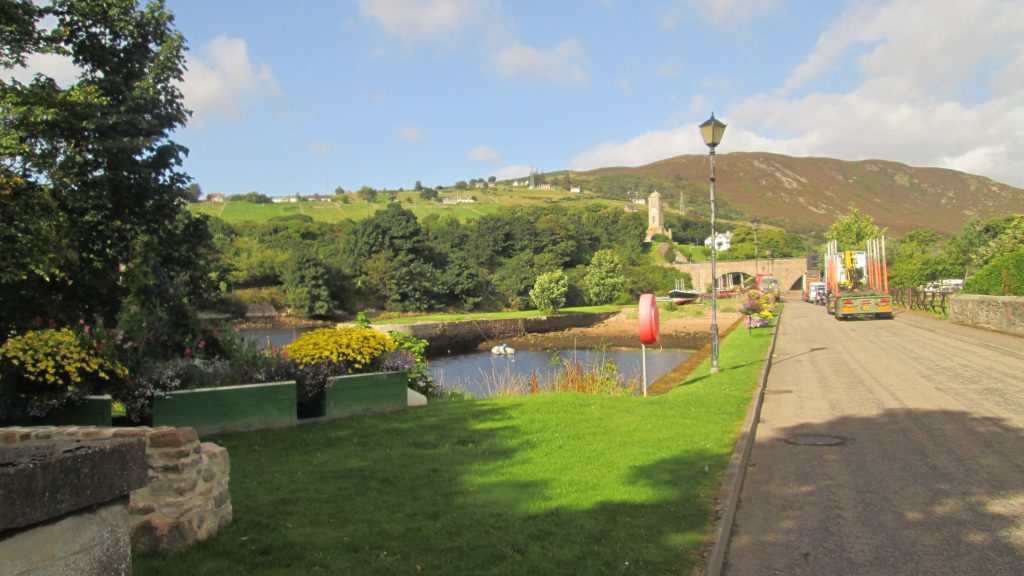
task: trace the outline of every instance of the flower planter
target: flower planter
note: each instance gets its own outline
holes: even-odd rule
[[[201,434],[271,428],[293,425],[296,421],[296,383],[292,381],[167,392],[155,394],[153,401],[153,426],[194,427]]]
[[[32,425],[47,425],[112,426],[112,398],[108,396],[90,396],[84,397],[81,403],[62,407],[52,411],[43,418],[32,421]]]
[[[324,397],[326,417],[338,417],[367,412],[398,410],[406,407],[408,396],[408,371],[382,372],[341,376],[328,379]]]

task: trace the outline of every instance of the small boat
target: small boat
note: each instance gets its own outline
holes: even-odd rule
[[[692,303],[700,298],[700,294],[694,291],[678,290],[670,290],[668,293],[669,297],[674,304],[681,305]]]
[[[693,290],[686,290],[683,281],[678,278],[674,289],[668,292],[668,296],[675,305],[682,305],[691,303],[697,301],[700,297],[700,293]]]
[[[503,343],[503,344],[496,346],[491,349],[492,354],[497,355],[515,355],[515,349]]]

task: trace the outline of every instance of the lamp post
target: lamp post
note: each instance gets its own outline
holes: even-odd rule
[[[754,284],[755,290],[757,287],[757,274],[759,274],[758,261],[758,227],[759,223],[757,219],[754,219],[753,222],[754,227],[755,243],[755,271]]]
[[[717,240],[715,214],[715,184],[716,180],[715,169],[715,150],[722,138],[726,125],[715,118],[712,111],[711,117],[699,126],[704,143],[709,147],[710,169],[710,210],[711,232],[711,263],[712,285],[712,310],[710,336],[711,334],[711,373],[717,373],[719,369],[719,344],[717,318],[717,285],[718,281],[716,269],[717,249]]]

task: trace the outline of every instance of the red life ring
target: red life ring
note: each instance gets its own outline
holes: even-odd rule
[[[659,314],[656,300],[654,294],[644,294],[640,296],[639,305],[639,335],[641,343],[646,345],[656,343],[659,336]]]

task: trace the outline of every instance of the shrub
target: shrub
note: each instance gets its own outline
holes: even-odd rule
[[[425,339],[418,338],[398,332],[394,331],[388,333],[395,342],[396,348],[385,360],[382,366],[382,370],[409,370],[409,386],[415,390],[427,396],[436,396],[440,391],[432,378],[425,358],[425,354],[428,343]]]
[[[395,344],[391,336],[369,328],[354,327],[326,328],[314,330],[304,333],[287,347],[287,354],[301,367],[328,362],[340,364],[350,373],[373,371],[379,364],[384,354],[395,349]]]
[[[1005,295],[1024,296],[1024,247],[1016,251],[995,258],[976,274],[965,281],[964,286],[964,293],[988,295]]]
[[[32,330],[10,338],[0,347],[0,420],[7,420],[28,416],[43,416],[52,409],[106,387],[127,375],[126,369],[115,361],[110,361],[98,351],[83,344],[78,335],[68,328]]]

